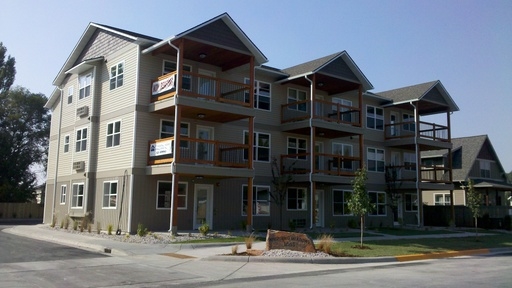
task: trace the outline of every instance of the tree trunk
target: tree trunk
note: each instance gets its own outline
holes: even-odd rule
[[[362,250],[363,247],[363,239],[364,223],[364,215],[361,215],[360,218],[360,246]]]

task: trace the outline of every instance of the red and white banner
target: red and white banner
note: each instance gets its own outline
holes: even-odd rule
[[[172,76],[159,81],[154,82],[152,85],[152,95],[156,95],[161,93],[175,88],[175,78],[176,74],[172,75]]]

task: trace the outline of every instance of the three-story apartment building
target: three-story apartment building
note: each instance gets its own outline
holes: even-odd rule
[[[104,230],[109,224],[132,233],[140,223],[152,230],[192,230],[207,222],[212,229],[287,227],[291,223],[297,227],[344,227],[352,216],[346,204],[351,194],[352,181],[356,170],[365,167],[368,171],[368,192],[377,209],[366,218],[369,225],[391,225],[400,217],[406,223],[421,224],[421,190],[452,190],[450,165],[441,168],[420,166],[420,151],[451,148],[450,133],[450,113],[459,109],[440,82],[436,81],[380,93],[368,92],[374,88],[346,51],[284,69],[265,66],[267,59],[228,14],[223,14],[174,36],[163,40],[95,23],[89,25],[54,81],[56,88],[46,105],[52,112],[44,223],[69,217],[79,219],[90,212]],[[282,208],[272,200],[272,161],[278,163],[280,175],[291,175]],[[392,164],[401,176],[395,178],[401,199],[396,213],[390,212],[385,168]],[[446,123],[442,125],[422,122],[421,116],[446,113]]]

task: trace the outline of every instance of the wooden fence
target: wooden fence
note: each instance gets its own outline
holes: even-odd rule
[[[478,226],[487,229],[507,229],[506,224],[506,216],[512,215],[512,207],[504,206],[481,206],[480,211],[482,216],[478,218]],[[451,217],[451,206],[430,206],[424,205],[424,224],[427,226],[449,226]],[[470,209],[466,206],[454,205],[455,219],[455,227],[474,227],[474,220]]]
[[[44,206],[40,204],[32,203],[0,203],[0,219],[42,219],[43,215]]]

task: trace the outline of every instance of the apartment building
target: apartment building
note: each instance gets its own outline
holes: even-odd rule
[[[451,152],[450,114],[458,108],[440,82],[436,81],[379,93],[369,92],[374,88],[346,51],[337,53],[285,69],[264,66],[268,59],[226,13],[167,39],[159,39],[104,25],[90,23],[54,80],[55,90],[46,105],[52,112],[44,222],[49,224],[54,216],[59,221],[67,216],[78,219],[90,212],[104,230],[109,224],[126,232],[135,232],[139,223],[154,231],[192,230],[207,222],[212,230],[280,228],[345,227],[353,217],[347,207],[355,172],[364,166],[368,171],[367,192],[377,208],[366,219],[366,225],[391,225],[400,218],[405,223],[421,225],[422,190],[451,190],[451,166],[425,168],[420,163],[420,151],[446,149]],[[280,175],[290,175],[283,206],[276,205],[271,196],[274,191],[272,165],[275,159]],[[435,124],[422,121],[422,117],[433,114],[446,115],[445,124]],[[390,210],[388,190],[391,182],[398,200],[398,209]],[[396,172],[391,181],[386,176],[390,167]]]

